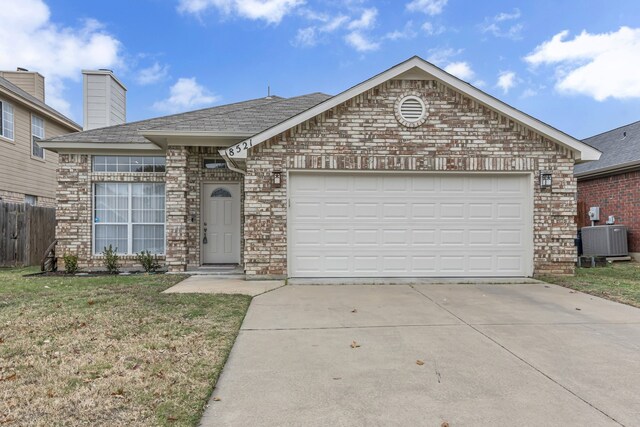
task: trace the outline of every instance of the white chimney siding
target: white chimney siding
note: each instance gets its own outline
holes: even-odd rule
[[[83,70],[83,102],[84,120],[83,124],[84,130],[88,130],[121,124],[126,122],[126,88],[114,75],[110,70]]]

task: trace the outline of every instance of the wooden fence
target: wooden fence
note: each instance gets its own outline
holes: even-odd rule
[[[46,249],[55,240],[55,209],[16,203],[8,203],[0,202],[0,267],[17,266],[39,265]]]

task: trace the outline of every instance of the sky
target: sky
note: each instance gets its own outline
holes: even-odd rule
[[[577,138],[585,138],[640,119],[640,0],[550,0],[514,1],[480,0],[124,0],[96,1],[74,0],[0,0],[3,18],[0,28],[0,69],[27,68],[45,75],[47,103],[82,124],[82,69],[110,68],[127,87],[127,121],[131,121],[266,96],[269,86],[272,94],[286,97],[315,92],[336,94],[416,54],[509,104]]]

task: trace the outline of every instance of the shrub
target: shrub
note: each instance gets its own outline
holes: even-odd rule
[[[73,254],[68,253],[63,255],[64,267],[65,273],[68,274],[75,274],[78,270],[78,259],[77,255],[73,255]]]
[[[117,247],[114,249],[111,244],[107,247],[104,247],[102,254],[104,258],[103,262],[108,272],[112,274],[115,274],[119,273],[119,257],[117,254]]]
[[[155,272],[161,267],[157,259],[157,255],[153,255],[148,251],[143,251],[135,255],[138,262],[142,265],[142,266],[146,273]]]

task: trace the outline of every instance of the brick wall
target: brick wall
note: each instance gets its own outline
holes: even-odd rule
[[[534,273],[573,274],[576,253],[573,240],[576,233],[576,185],[571,154],[553,143],[434,81],[409,81],[393,80],[384,83],[252,149],[248,155],[245,182],[245,269],[249,276],[279,276],[287,273],[286,256],[286,171],[290,169],[433,171],[521,171],[534,173]],[[395,117],[394,103],[409,93],[427,100],[429,115],[425,123],[417,127],[403,127]],[[539,172],[545,170],[553,171],[553,189],[542,191],[537,184]],[[271,188],[271,178],[273,170],[282,170],[283,184],[281,188]]]
[[[10,191],[0,190],[0,201],[12,203],[24,203],[25,199],[25,193],[12,192]],[[55,199],[47,197],[37,196],[37,205],[44,207],[55,207],[56,203]]]
[[[600,220],[599,225],[605,224],[609,215],[615,216],[616,224],[628,226],[629,252],[640,252],[640,170],[611,176],[578,181],[578,201],[585,206],[585,211],[594,206],[600,206]],[[580,215],[578,219],[579,226],[587,226],[591,223],[585,215]]]

